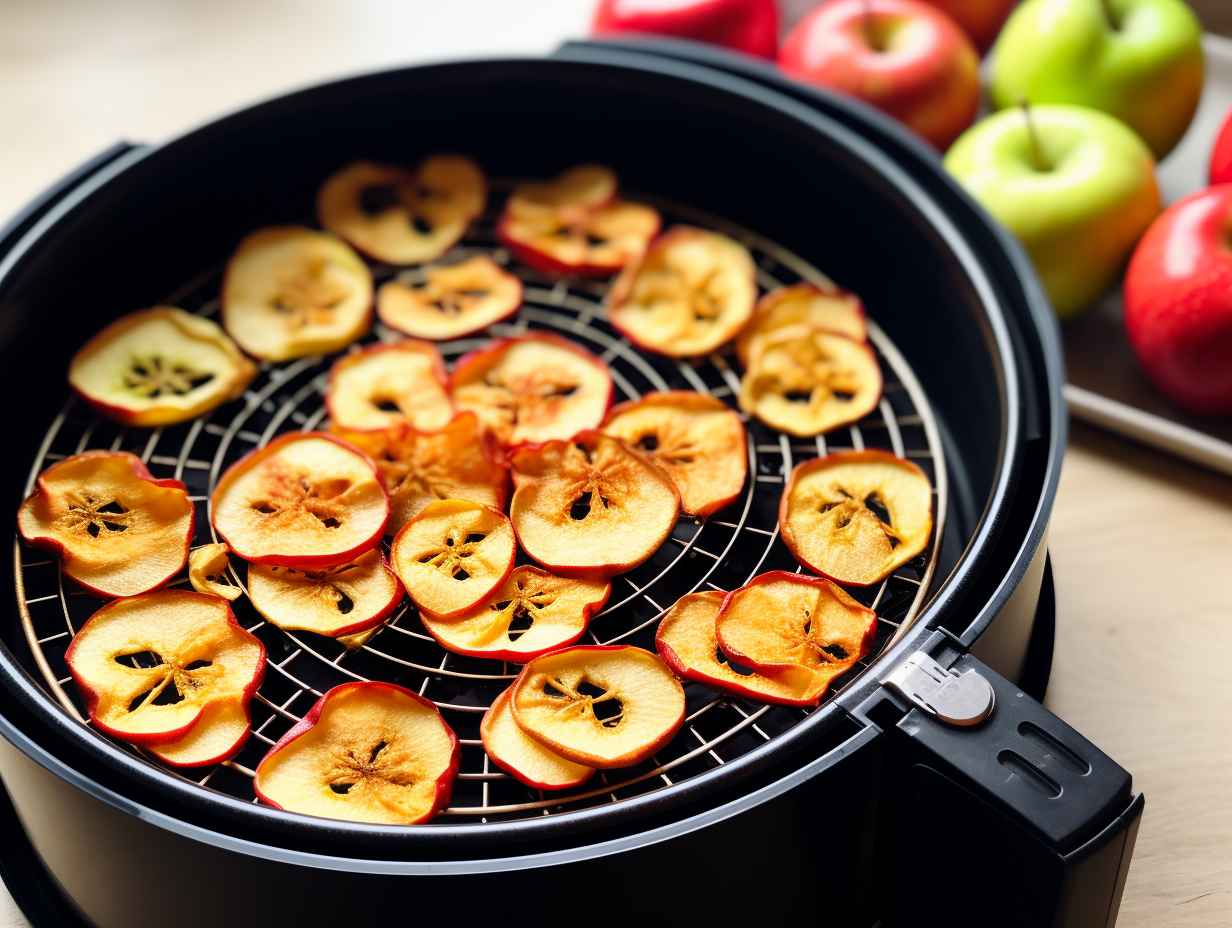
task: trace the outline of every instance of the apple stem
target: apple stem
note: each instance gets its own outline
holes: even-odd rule
[[[1037,170],[1043,172],[1050,169],[1050,165],[1044,153],[1036,128],[1029,103],[1023,97],[1019,102],[1025,121],[1030,144],[1032,159]]]
[[[1101,5],[1105,16],[1112,29],[1119,29],[1119,24],[1116,12],[1113,7],[1113,0],[1101,0]]]

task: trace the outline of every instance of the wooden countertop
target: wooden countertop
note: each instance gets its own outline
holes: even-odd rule
[[[1050,538],[1058,588],[1058,639],[1048,704],[1133,772],[1148,801],[1119,922],[1125,928],[1232,925],[1232,740],[1226,727],[1232,711],[1232,599],[1227,586],[1232,538],[1232,482],[1086,428],[1074,428]],[[0,33],[0,112],[6,125],[4,173],[0,174],[0,216],[10,214],[51,180],[118,138],[157,141],[236,106],[313,81],[423,59],[502,51],[546,52],[558,38],[583,33],[589,4],[580,0],[538,0],[533,4],[480,0],[327,3],[320,0],[255,4],[242,0],[114,0],[108,3],[8,0]],[[1232,14],[1224,0],[1204,0],[1208,26],[1232,30]],[[0,928],[26,924],[8,896],[0,891]]]

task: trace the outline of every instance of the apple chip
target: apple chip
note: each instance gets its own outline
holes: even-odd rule
[[[340,169],[327,180],[318,194],[317,211],[321,225],[376,260],[402,265],[421,263],[439,258],[462,237],[473,219],[483,212],[486,195],[486,182],[480,167],[471,159],[455,155],[436,155],[427,158],[413,170],[359,161]]]
[[[352,430],[379,429],[406,421],[418,429],[437,429],[449,422],[454,412],[447,388],[447,377],[443,362],[435,346],[428,342],[408,340],[392,344],[372,346],[352,353],[338,360],[331,369],[326,396],[326,405],[334,428]]]
[[[439,617],[446,618],[461,615],[482,601],[502,583],[512,570],[516,551],[514,532],[508,518],[500,510],[465,500],[447,499],[431,502],[406,524],[394,539],[390,553],[394,569],[416,606]]]
[[[736,344],[737,354],[741,364],[747,367],[754,352],[754,344],[759,337],[788,326],[804,325],[808,327],[836,333],[860,342],[867,340],[867,325],[861,300],[855,294],[833,287],[826,288],[810,283],[781,287],[768,293],[758,301],[752,317],[741,333]]]
[[[324,233],[298,226],[264,228],[244,238],[227,264],[222,293],[222,315],[224,327],[246,352],[269,362],[338,351],[364,334],[370,326],[373,285],[368,267],[343,241]]]
[[[510,705],[511,688],[503,691],[493,702],[481,721],[480,734],[485,751],[496,765],[530,788],[544,790],[562,790],[582,785],[595,773],[594,768],[575,763],[553,752],[523,732],[514,719]]]
[[[286,434],[234,463],[217,483],[211,499],[214,527],[237,555],[253,562],[308,568],[320,568],[345,563],[376,544],[383,532],[390,506],[372,462],[355,448],[328,434],[311,432]]]
[[[379,625],[396,607],[402,598],[402,589],[397,578],[386,564],[379,550],[373,548],[347,564],[313,570],[257,564],[250,565],[247,582],[249,597],[255,609],[272,624],[287,630],[301,630],[332,637],[356,634]]]
[[[188,560],[189,581],[194,590],[201,593],[220,596],[230,601],[237,599],[242,593],[241,589],[224,581],[229,563],[230,548],[224,543],[211,543],[194,549],[190,552]]]
[[[592,616],[602,608],[610,593],[610,583],[602,580],[572,579],[558,577],[532,566],[519,566],[485,601],[448,621],[426,613],[420,615],[425,628],[447,650],[469,656],[521,663],[547,652],[574,643],[586,629]]]
[[[386,325],[409,336],[437,341],[458,338],[477,332],[516,313],[522,302],[522,285],[519,279],[505,271],[488,256],[475,256],[455,264],[431,266],[424,269],[422,282],[410,283],[395,279],[381,286],[377,294],[377,314]]]
[[[684,721],[685,698],[682,686],[662,660],[650,652],[633,646],[576,646],[540,656],[527,664],[512,686],[511,704],[514,717],[521,730],[568,760],[596,768],[628,767],[649,757],[670,740]]]
[[[613,286],[609,296],[608,317],[613,326],[644,350],[675,357],[695,357],[713,352],[736,335],[751,317],[757,294],[754,262],[746,249],[736,241],[716,233],[688,226],[676,226],[654,240],[639,260],[628,265]]]
[[[459,409],[475,411],[483,424],[505,446],[567,438],[584,429],[598,427],[611,403],[612,382],[606,366],[590,353],[568,341],[551,335],[538,334],[518,338],[501,340],[461,358],[455,366],[452,378],[453,399]]]
[[[926,549],[932,530],[931,486],[928,478],[918,466],[882,450],[839,452],[802,463],[794,469],[780,500],[779,523],[784,541],[803,566],[840,583],[863,587],[881,580]]]
[[[216,323],[174,307],[160,306],[124,315],[95,335],[74,355],[69,367],[68,381],[75,391],[98,412],[125,424],[139,426],[161,426],[189,420],[241,395],[256,373],[255,367]]]
[[[609,414],[601,430],[644,453],[671,476],[680,493],[682,511],[693,515],[707,516],[728,505],[739,496],[747,475],[747,453],[745,429],[738,414],[713,397],[689,391],[649,393],[639,400],[617,405]]]
[[[845,672],[867,653],[875,634],[877,616],[829,580],[808,577],[784,571],[774,571],[760,575],[725,598],[715,622],[719,648],[732,659],[755,670],[777,672],[787,668],[802,668],[834,678]]]
[[[614,574],[627,571],[648,559],[668,537],[679,515],[679,495],[668,473],[615,438],[593,430],[578,433],[571,441],[556,441],[514,449],[511,462],[515,488],[509,516],[525,553],[551,571],[569,576]]]
[[[508,471],[498,460],[492,439],[481,427],[477,415],[468,411],[457,415],[439,431],[419,431],[404,423],[383,430],[361,431],[336,430],[341,437],[372,457],[391,502],[391,514],[385,532],[394,533],[433,500],[455,498],[503,509],[507,495]]]
[[[92,592],[105,597],[133,596],[163,585],[185,565],[194,529],[194,508],[181,481],[154,479],[140,459],[126,452],[89,451],[53,464],[39,475],[34,493],[19,506],[17,525],[23,539],[33,545],[54,550],[60,556],[64,573]]]
[[[235,701],[247,716],[247,702],[262,680],[267,655],[261,642],[238,625],[226,601],[215,596],[178,590],[158,591],[113,601],[99,609],[78,631],[65,654],[66,663],[85,700],[92,721],[98,729],[123,740],[143,744],[168,744],[182,740],[193,729],[211,704]],[[203,753],[195,748],[192,755],[199,758]]]
[[[194,768],[220,763],[234,756],[246,743],[251,733],[251,720],[247,700],[240,698],[219,699],[206,705],[197,721],[186,734],[174,741],[146,746],[148,751],[163,762],[175,767]]]
[[[843,336],[804,326],[791,326],[774,331],[761,338],[742,381],[739,400],[741,408],[772,428],[800,437],[812,437],[858,420],[876,407],[882,393],[882,375],[875,356],[867,346]]]
[[[330,690],[271,749],[255,770],[254,789],[260,800],[273,807],[303,814],[367,823],[409,825],[426,822],[448,805],[459,762],[459,745],[456,736],[430,701],[400,686],[376,681],[343,684]]]
[[[618,178],[610,168],[595,164],[585,164],[570,168],[550,180],[524,183],[518,185],[510,196],[510,205],[519,209],[558,209],[563,208],[590,209],[609,203],[617,194]]]

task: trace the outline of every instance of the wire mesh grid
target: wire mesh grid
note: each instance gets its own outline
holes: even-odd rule
[[[374,678],[404,685],[436,702],[462,744],[460,771],[447,816],[456,821],[500,821],[608,803],[672,786],[730,761],[791,729],[814,710],[762,705],[687,682],[687,716],[679,735],[652,758],[632,768],[601,772],[586,786],[555,794],[529,789],[491,764],[479,741],[478,723],[491,701],[515,677],[518,666],[445,652],[423,629],[413,607],[405,604],[360,647],[349,649],[335,640],[269,626],[242,597],[233,606],[242,625],[262,638],[270,663],[253,705],[253,736],[234,760],[183,774],[195,783],[243,799],[253,799],[251,776],[262,755],[333,685]],[[876,411],[854,425],[808,441],[790,438],[749,420],[749,479],[739,500],[704,521],[683,515],[666,543],[644,565],[613,579],[613,594],[603,611],[593,618],[582,643],[629,643],[652,649],[654,632],[661,614],[686,592],[733,589],[767,569],[801,570],[779,538],[776,507],[786,477],[798,462],[841,448],[883,447],[920,465],[932,481],[935,498],[935,532],[927,550],[879,584],[853,594],[878,612],[878,637],[869,655],[830,692],[830,699],[853,681],[918,614],[932,588],[946,512],[947,475],[937,428],[925,396],[904,358],[872,323],[869,336],[885,375],[884,395]],[[222,472],[239,457],[284,432],[325,427],[323,392],[332,357],[312,357],[277,366],[265,365],[243,397],[188,423],[151,430],[125,428],[96,417],[84,404],[71,398],[53,420],[31,466],[27,494],[40,470],[74,453],[99,448],[131,451],[143,459],[155,476],[184,480],[197,512],[197,545],[215,541],[209,517],[209,494]],[[725,353],[683,362],[640,354],[604,322],[602,305],[608,282],[545,277],[517,262],[497,243],[490,211],[447,258],[485,253],[523,279],[524,305],[516,318],[475,337],[440,344],[447,362],[495,337],[549,330],[579,343],[608,363],[620,401],[654,390],[685,389],[708,393],[734,406],[740,377]],[[72,683],[63,656],[74,633],[100,604],[96,598],[64,581],[56,559],[17,540],[13,548],[18,605],[34,659],[51,693],[71,716],[89,727],[84,704]],[[683,221],[724,232],[745,244],[753,254],[762,290],[802,281],[827,282],[819,271],[771,242],[713,216],[643,197],[661,208],[666,222]],[[165,301],[209,317],[217,314],[220,271],[215,269],[190,282]],[[375,281],[421,273],[372,264]],[[377,323],[367,340],[396,341],[400,336]],[[244,574],[232,567],[232,581],[243,587]],[[170,586],[187,586],[184,576]]]

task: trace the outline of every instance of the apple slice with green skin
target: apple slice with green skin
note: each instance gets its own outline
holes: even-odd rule
[[[34,493],[21,504],[17,517],[18,531],[27,543],[57,552],[63,572],[89,591],[103,597],[133,596],[162,586],[185,565],[194,530],[195,513],[184,484],[175,480],[156,480],[139,458],[126,452],[91,451],[69,457],[49,467],[38,476]]]
[[[389,515],[389,502],[372,461],[352,446],[323,432],[285,434],[236,462],[222,475],[211,497],[214,528],[237,555],[251,562],[315,569],[346,563],[378,543]]]
[[[246,352],[265,361],[281,361],[340,350],[363,335],[370,328],[373,288],[371,273],[361,259],[343,241],[331,235],[303,227],[270,227],[250,234],[240,244],[226,266],[222,291],[222,318],[225,329]]]
[[[334,819],[381,824],[413,825],[428,821],[448,805],[459,762],[459,742],[433,703],[400,686],[376,681],[344,684],[327,691],[308,713],[273,746],[257,767],[253,787],[260,801],[283,810]]]
[[[377,292],[377,312],[384,324],[409,336],[436,341],[458,338],[480,331],[515,314],[522,304],[522,284],[518,278],[503,269],[488,256],[475,256],[457,263],[426,267],[414,282],[397,278],[382,285]]]
[[[334,430],[364,430],[381,429],[405,422],[422,431],[443,428],[453,416],[453,405],[449,397],[447,372],[439,352],[431,342],[406,340],[395,343],[370,346],[342,357],[331,367],[325,401]]]
[[[372,549],[343,565],[313,570],[254,564],[248,570],[248,594],[254,608],[270,623],[286,630],[303,630],[330,637],[339,637],[359,633],[379,625],[401,603],[403,591],[397,577],[386,564],[380,550]]]
[[[762,336],[789,326],[803,325],[845,336],[859,342],[867,341],[867,324],[862,303],[858,296],[837,288],[825,288],[808,282],[776,289],[766,294],[758,301],[752,317],[740,334],[736,344],[737,355],[741,365],[747,368]]]
[[[529,661],[511,687],[511,704],[514,717],[522,731],[560,755],[579,764],[602,769],[630,766],[650,757],[673,737],[685,719],[685,696],[681,684],[658,656],[634,646],[574,646]]]
[[[484,749],[494,764],[530,788],[548,791],[568,789],[582,785],[593,776],[595,769],[569,760],[553,752],[521,730],[514,717],[510,705],[511,687],[502,692],[492,703],[481,721],[480,734]]]
[[[256,374],[256,368],[216,323],[174,307],[160,306],[124,315],[95,335],[74,355],[69,367],[69,383],[79,396],[104,415],[128,425],[161,426],[189,420],[241,395]]]
[[[198,547],[190,552],[188,562],[189,581],[193,589],[201,593],[220,596],[230,601],[237,599],[244,592],[239,588],[223,581],[229,566],[229,547],[222,543],[213,543]]]
[[[983,120],[961,137],[944,158],[947,170],[1024,245],[1059,317],[1069,318],[1087,307],[1116,282],[1134,246],[1161,209],[1153,156],[1140,139],[1124,124],[1098,111],[1072,106],[1044,105],[1004,110]]]

